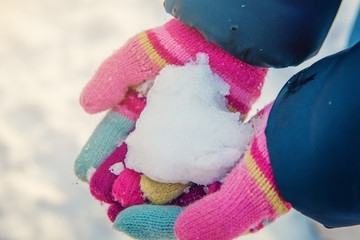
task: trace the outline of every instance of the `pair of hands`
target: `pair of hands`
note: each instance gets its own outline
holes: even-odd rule
[[[264,132],[271,104],[266,107],[254,118],[255,134],[250,146],[236,166],[230,172],[219,190],[220,183],[216,182],[208,186],[158,183],[144,175],[126,167],[124,159],[128,149],[124,140],[135,127],[135,123],[146,104],[146,95],[149,86],[148,81],[154,80],[162,69],[169,64],[182,66],[195,59],[197,53],[208,54],[211,70],[222,78],[230,87],[230,93],[227,97],[229,109],[246,115],[254,101],[259,97],[266,73],[265,69],[256,68],[240,61],[213,44],[209,43],[195,30],[187,27],[174,18],[163,26],[145,31],[130,39],[125,45],[106,60],[100,67],[81,95],[81,104],[87,112],[94,113],[111,109],[89,139],[75,163],[75,172],[78,178],[89,183],[91,193],[96,199],[109,204],[108,215],[115,228],[139,239],[224,239],[231,239],[240,235],[258,230],[290,209],[290,205],[282,200],[275,184],[267,150]],[[190,189],[185,194],[184,189]]]

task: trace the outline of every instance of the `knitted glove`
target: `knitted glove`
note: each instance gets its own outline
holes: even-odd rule
[[[167,64],[182,65],[195,60],[197,53],[206,53],[209,58],[209,64],[213,72],[220,76],[231,87],[230,93],[227,97],[229,110],[241,112],[245,117],[252,104],[259,96],[267,70],[254,67],[240,61],[213,44],[206,42],[202,36],[195,30],[187,27],[174,18],[163,26],[145,31],[130,39],[127,43],[104,62],[100,67],[93,78],[84,89],[80,101],[84,109],[90,113],[94,113],[112,108],[96,129],[82,150],[75,163],[75,172],[79,179],[90,182],[91,193],[99,200],[111,204],[109,211],[110,219],[114,219],[118,212],[124,208],[132,205],[144,203],[144,192],[148,189],[147,179],[131,169],[127,169],[123,162],[127,149],[126,144],[122,142],[132,130],[139,115],[146,104],[146,92],[151,86],[151,82]],[[171,193],[167,200],[169,202],[183,192],[185,186],[176,186],[170,185],[163,195]],[[194,186],[184,200],[173,201],[182,204],[189,203],[188,199],[195,200],[200,197],[198,189]],[[154,191],[151,187],[145,195],[150,196]],[[164,185],[156,185],[158,189],[165,189]]]
[[[255,127],[256,132],[250,146],[239,163],[233,169],[225,180],[219,191],[208,195],[202,199],[188,206],[186,209],[174,206],[162,206],[142,205],[129,208],[120,213],[114,224],[115,228],[128,234],[138,239],[174,239],[175,237],[181,240],[204,239],[204,240],[219,239],[225,240],[234,238],[242,235],[260,230],[265,225],[274,221],[280,216],[288,212],[291,208],[290,204],[284,201],[280,195],[274,180],[266,144],[266,139],[264,131],[272,103],[261,111],[252,121]]]
[[[177,65],[182,65],[195,60],[196,53],[206,53],[209,57],[211,69],[217,74],[226,82],[231,85],[231,98],[228,99],[230,105],[244,114],[248,112],[252,104],[260,95],[264,77],[267,71],[266,69],[260,69],[244,63],[235,58],[214,44],[205,41],[201,34],[195,30],[189,28],[176,19],[172,19],[164,25],[160,27],[142,32],[130,39],[127,43],[104,62],[100,67],[93,78],[87,85],[83,91],[80,100],[81,104],[86,111],[90,113],[96,113],[113,107],[125,99],[126,94],[129,87],[138,85],[146,80],[153,79],[158,75],[159,71],[168,64]]]

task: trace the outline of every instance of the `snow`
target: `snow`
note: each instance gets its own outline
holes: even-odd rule
[[[140,83],[140,84],[136,86],[135,90],[139,93],[139,97],[146,97],[149,91],[153,85],[154,83],[154,79],[149,79],[151,80],[147,80],[142,83]]]
[[[91,178],[96,171],[96,168],[92,167],[90,168],[89,168],[86,175],[86,178],[89,182]]]
[[[81,89],[91,77],[101,62],[128,39],[139,31],[163,24],[170,17],[163,12],[162,0],[106,0],[102,1],[90,0],[34,0],[30,1],[16,0],[2,0],[0,11],[0,184],[0,239],[8,240],[45,240],[62,239],[71,240],[86,239],[129,240],[130,238],[114,230],[106,216],[106,209],[91,197],[87,184],[78,182],[73,172],[73,164],[77,155],[91,133],[104,115],[87,115],[79,105],[78,100]],[[311,240],[320,239],[317,235],[324,235],[329,240],[347,240],[360,239],[360,227],[328,230],[297,213],[292,212],[256,234],[238,238],[242,240]],[[349,26],[360,0],[343,0],[340,13],[319,55],[311,61],[343,49],[345,45],[345,37],[349,32]],[[307,62],[298,67],[280,70],[271,70],[267,78],[261,100],[256,104],[255,111],[274,98],[281,87],[294,73],[311,64]]]
[[[212,72],[208,63],[208,55],[198,53],[196,61],[182,66],[168,66],[163,69],[155,80],[154,84],[148,93],[146,106],[136,124],[135,129],[125,141],[128,146],[128,152],[125,161],[127,167],[143,173],[152,179],[160,182],[185,184],[189,182],[206,185],[224,178],[224,177],[241,157],[253,136],[254,132],[251,124],[242,124],[240,113],[233,113],[228,110],[225,96],[229,94],[230,87],[217,75]]]
[[[116,176],[120,175],[120,174],[124,169],[125,167],[123,163],[121,162],[120,162],[113,164],[109,169],[109,171],[115,175],[118,175]]]

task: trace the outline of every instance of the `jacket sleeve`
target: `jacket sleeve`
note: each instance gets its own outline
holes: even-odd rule
[[[280,92],[274,103],[269,118],[266,130],[267,145],[276,182],[284,200],[290,202],[293,207],[304,214],[328,227],[340,227],[360,224],[360,97],[359,93],[360,85],[360,41],[353,47],[323,59],[292,77]]]
[[[278,68],[297,65],[316,54],[320,48],[327,34],[339,7],[341,0],[330,0],[326,1],[320,0],[247,0],[165,0],[164,4],[166,11],[179,19],[188,26],[196,28],[207,40],[216,44],[241,60],[257,67],[273,67]]]

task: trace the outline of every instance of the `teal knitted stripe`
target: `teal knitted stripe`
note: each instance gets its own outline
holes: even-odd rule
[[[100,123],[97,127],[88,141],[80,153],[75,162],[75,173],[80,180],[87,181],[87,174],[89,169],[93,167],[96,168],[114,151],[119,144],[129,133],[133,128],[135,124],[134,122],[124,117],[113,111],[110,111]]]
[[[125,233],[134,238],[141,240],[171,240],[176,239],[174,235],[174,227],[175,221],[179,215],[185,208],[174,206],[146,205],[138,205],[126,209],[121,212],[116,219],[114,223],[114,228]]]

